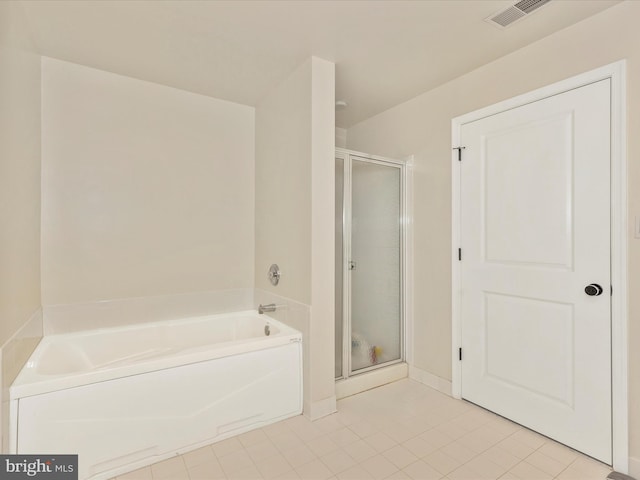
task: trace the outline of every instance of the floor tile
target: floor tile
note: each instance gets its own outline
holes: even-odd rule
[[[387,476],[385,480],[411,480],[411,477],[403,471],[399,470],[388,477]]]
[[[523,461],[511,469],[509,471],[519,478],[525,480],[549,480],[553,478],[553,476],[544,472],[540,470],[536,467],[528,463]]]
[[[351,456],[356,462],[360,462],[365,460],[373,456],[377,455],[377,451],[371,446],[363,440],[358,441],[353,443],[345,446],[343,450]]]
[[[527,445],[513,438],[513,436],[510,436],[496,445],[522,460],[528,456],[536,449]]]
[[[467,462],[477,455],[477,453],[462,444],[458,440],[441,448],[440,451],[463,464]]]
[[[232,437],[222,441],[212,444],[212,448],[215,454],[219,457],[240,450],[244,448],[243,446],[236,437]]]
[[[262,428],[262,431],[270,438],[280,435],[291,431],[285,422],[277,422]]]
[[[303,441],[296,434],[291,431],[288,431],[271,437],[272,442],[281,453],[294,449],[299,448]]]
[[[334,414],[322,418],[318,420],[313,422],[314,426],[320,430],[325,433],[330,433],[341,429],[345,426],[339,421],[337,416]]]
[[[438,480],[442,477],[442,473],[439,472],[422,460],[419,460],[405,467],[403,470],[409,477],[415,480]]]
[[[300,445],[298,448],[292,449],[285,452],[283,454],[285,458],[293,468],[297,467],[310,462],[316,458],[316,456],[308,447],[304,445]]]
[[[525,458],[525,462],[526,462],[534,466],[540,470],[554,477],[561,473],[567,466],[567,465],[544,454],[539,451],[532,452],[532,454]]]
[[[253,430],[242,434],[238,436],[238,439],[245,448],[252,445],[263,442],[267,441],[269,439],[262,429],[256,429],[258,430]]]
[[[399,469],[402,469],[418,460],[418,457],[402,445],[398,445],[384,452],[383,456],[392,463]]]
[[[186,453],[182,455],[183,460],[185,464],[188,469],[193,467],[202,463],[211,463],[213,462],[218,463],[215,455],[211,446],[206,446]]]
[[[379,429],[371,423],[365,420],[361,420],[353,424],[350,424],[348,428],[361,438],[365,438],[374,434],[378,432]]]
[[[188,469],[189,478],[192,480],[222,480],[227,478],[225,473],[220,465],[217,461],[211,462],[201,463],[192,467]]]
[[[151,467],[152,473],[154,479],[159,478],[166,478],[169,476],[174,475],[176,476],[186,474],[186,466],[182,457],[183,456],[175,456],[170,458],[152,465]]]
[[[580,454],[574,450],[553,441],[547,441],[544,445],[537,450],[537,451],[546,455],[568,466],[570,464],[578,458]]]
[[[445,475],[449,473],[462,465],[463,462],[452,458],[447,455],[441,451],[436,451],[424,457],[423,460],[432,467],[438,471]]]
[[[322,436],[306,442],[307,447],[318,457],[323,456],[336,450],[340,447],[327,436]]]
[[[270,480],[302,480],[296,471],[292,469],[282,474],[277,476]]]
[[[308,480],[324,480],[328,479],[334,475],[325,464],[318,459],[317,459],[310,462],[300,466],[295,469],[301,479]]]
[[[557,476],[558,479],[563,480],[589,480],[604,479],[612,471],[609,467],[596,461],[581,455],[563,471]]]
[[[439,430],[432,429],[418,436],[422,439],[431,444],[435,447],[440,448],[453,442],[454,438]]]
[[[509,469],[505,467],[497,464],[483,456],[477,456],[464,465],[477,474],[479,478],[496,479],[503,475]],[[450,473],[448,477],[452,477]]]
[[[261,460],[281,454],[280,453],[276,446],[269,440],[253,444],[245,449],[254,462],[255,463]]]
[[[519,463],[520,463],[521,459],[514,455],[508,452],[497,444],[478,456],[482,458],[485,458],[502,467],[506,470],[508,470],[512,468]]]
[[[152,480],[152,472],[151,467],[143,467],[145,468],[138,469],[134,471],[121,475],[116,478],[119,480]]]
[[[420,437],[415,437],[411,439],[406,441],[402,445],[419,458],[421,458],[439,449],[438,447],[426,441]]]
[[[342,427],[342,428],[331,433],[326,436],[335,443],[340,447],[343,447],[349,444],[360,440],[359,436],[347,427]]]
[[[379,432],[365,438],[364,441],[380,453],[387,450],[391,448],[397,444],[397,442],[387,435],[381,432]]]
[[[292,466],[287,461],[283,455],[277,453],[268,457],[255,462],[256,467],[260,473],[264,478],[269,480],[282,475],[292,470]]]
[[[369,472],[365,470],[362,466],[357,465],[349,469],[336,475],[339,480],[372,480],[373,478]]]
[[[379,455],[370,458],[364,461],[360,464],[374,479],[379,480],[383,479],[389,476],[398,470],[399,470],[396,466],[384,457]]]
[[[490,480],[486,477],[483,477],[466,465],[462,465],[453,471],[448,474],[448,478],[452,480]]]
[[[338,401],[339,412],[314,422],[299,416],[245,433],[120,476],[117,480],[370,480],[491,480],[602,480],[609,474],[610,468],[571,449],[474,405],[448,397],[427,387],[408,380],[404,380]]]
[[[335,474],[342,472],[356,465],[356,461],[347,453],[341,450],[338,450],[321,457],[321,461]]]
[[[232,473],[245,470],[251,467],[254,467],[254,463],[248,453],[244,449],[242,450],[236,451],[220,457],[218,459],[219,462],[227,476],[231,476]]]
[[[229,480],[263,480],[263,478],[254,465],[247,468],[235,471],[231,474],[227,475]]]

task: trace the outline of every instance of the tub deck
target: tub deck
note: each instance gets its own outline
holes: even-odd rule
[[[10,400],[89,384],[223,357],[257,349],[273,347],[295,341],[301,341],[301,333],[265,315],[258,315],[254,310],[230,313],[112,328],[44,336],[10,389]],[[269,336],[265,335],[265,326],[269,326]]]

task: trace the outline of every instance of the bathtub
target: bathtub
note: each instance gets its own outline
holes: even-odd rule
[[[106,479],[219,440],[302,413],[302,338],[299,332],[254,310],[234,313],[46,336],[42,340],[10,388],[10,454],[79,454],[79,479]]]

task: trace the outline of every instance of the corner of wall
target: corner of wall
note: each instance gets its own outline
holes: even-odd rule
[[[43,335],[43,320],[42,309],[38,308],[19,330],[0,347],[0,453],[8,453],[10,434],[10,427],[9,390],[11,385],[15,380],[28,359],[35,349]]]

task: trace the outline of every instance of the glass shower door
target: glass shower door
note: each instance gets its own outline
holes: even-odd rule
[[[371,158],[341,150],[336,153],[335,171],[336,185],[335,208],[335,262],[335,378],[342,379],[403,360],[403,218],[403,163],[378,157]]]
[[[358,373],[402,358],[402,304],[401,300],[402,276],[402,174],[401,165],[380,162],[351,156],[351,198],[350,253],[347,266],[350,286],[350,314],[351,344],[350,373]]]

